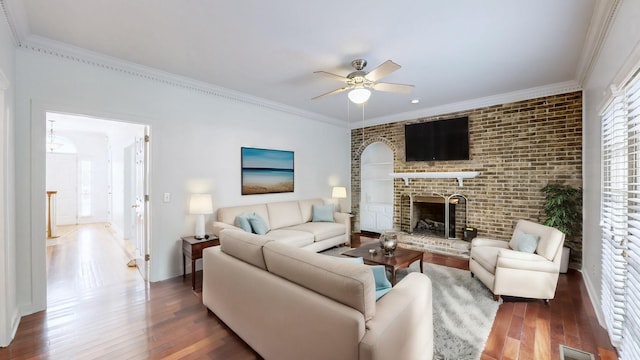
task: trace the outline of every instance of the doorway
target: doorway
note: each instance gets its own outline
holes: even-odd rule
[[[57,191],[55,215],[56,225],[67,228],[78,229],[78,225],[105,226],[122,245],[123,250],[129,250],[129,265],[135,264],[144,280],[148,279],[148,268],[146,261],[148,246],[146,207],[149,201],[144,201],[147,185],[148,126],[81,115],[46,112],[47,127],[46,184],[47,191]],[[138,170],[130,171],[129,150],[132,146],[137,149]],[[131,231],[129,219],[131,208],[139,207],[136,231]],[[132,194],[129,190],[131,183],[138,184]],[[47,245],[55,246],[55,241],[47,240]],[[132,201],[132,196],[140,200],[140,202]],[[112,266],[124,266],[116,263]],[[92,246],[101,246],[97,243]]]

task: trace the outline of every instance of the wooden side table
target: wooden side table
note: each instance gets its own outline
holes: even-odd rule
[[[183,260],[183,279],[186,275],[186,257],[190,257],[191,261],[192,285],[192,289],[195,290],[195,274],[196,260],[202,258],[202,250],[208,247],[214,246],[218,246],[220,244],[217,236],[212,236],[207,239],[197,239],[193,236],[188,236],[186,237],[181,237],[182,242]]]

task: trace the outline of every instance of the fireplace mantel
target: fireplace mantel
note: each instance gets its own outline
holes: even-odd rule
[[[474,178],[480,175],[480,172],[473,171],[471,172],[426,172],[404,173],[390,173],[389,175],[394,178],[401,178],[405,181],[405,185],[409,186],[409,179],[423,178],[436,179],[449,178],[458,180],[459,186],[463,186],[463,179],[467,179]]]

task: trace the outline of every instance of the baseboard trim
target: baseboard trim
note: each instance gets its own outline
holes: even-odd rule
[[[587,272],[581,271],[581,272],[586,289],[595,313],[597,319],[600,326],[606,329],[606,325],[604,319],[604,315],[602,311],[602,308],[599,294],[595,289],[592,281]]]

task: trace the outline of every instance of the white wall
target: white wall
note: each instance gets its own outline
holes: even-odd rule
[[[44,163],[45,111],[69,112],[146,124],[151,126],[150,192],[151,210],[151,280],[156,281],[179,275],[182,270],[179,237],[193,233],[195,219],[186,213],[190,193],[203,192],[212,194],[215,207],[312,197],[331,197],[331,186],[349,184],[350,164],[349,154],[350,136],[347,128],[309,120],[296,115],[156,82],[152,80],[54,56],[20,49],[17,53],[17,79],[20,84],[16,96],[16,104],[17,178],[30,179],[17,187],[16,195],[29,200],[17,213],[19,238],[24,239],[17,251],[19,285],[18,300],[22,311],[26,313],[44,308],[44,239],[33,233],[33,229],[43,228],[44,203],[36,194],[44,193]],[[295,151],[295,193],[240,196],[240,149],[241,145]],[[170,203],[162,203],[162,196],[166,191],[173,195]]]
[[[583,274],[593,302],[596,309],[601,317],[600,297],[601,293],[601,233],[599,225],[600,219],[600,180],[601,176],[600,165],[600,118],[599,113],[605,100],[608,96],[606,92],[624,66],[626,62],[631,61],[637,63],[640,59],[637,55],[631,56],[635,48],[640,48],[640,1],[630,0],[623,0],[618,10],[612,27],[605,41],[601,54],[584,84],[584,136],[583,149],[584,184],[583,247]]]
[[[14,44],[10,34],[10,30],[4,15],[0,15],[0,346],[7,346],[13,337],[17,328],[19,320],[16,292],[16,245],[14,209],[15,203],[14,189],[15,185],[13,174],[15,173],[13,132],[15,123],[14,116],[15,66],[15,53]]]

